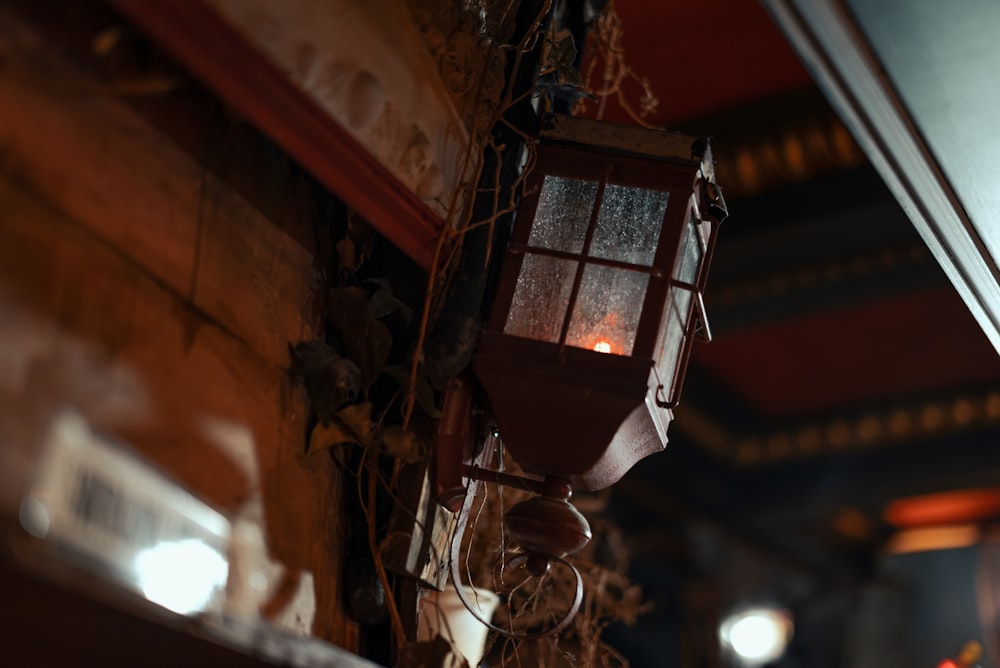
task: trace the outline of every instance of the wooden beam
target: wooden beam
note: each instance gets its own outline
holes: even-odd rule
[[[327,187],[367,219],[395,245],[424,268],[431,267],[438,236],[446,223],[401,183],[266,56],[252,45],[212,9],[200,0],[180,2],[150,2],[146,0],[110,0],[112,4],[167,50],[223,99],[274,140]]]
[[[13,520],[52,419],[66,409],[82,415],[95,429],[132,449],[214,507],[230,515],[260,504],[268,558],[283,565],[287,583],[304,582],[311,573],[317,601],[311,634],[347,648],[356,647],[357,632],[342,608],[343,519],[341,515],[342,472],[326,457],[305,455],[309,408],[302,384],[289,373],[288,342],[317,336],[322,323],[315,305],[319,281],[312,231],[318,223],[304,173],[285,170],[287,160],[279,155],[248,172],[223,166],[213,173],[63,57],[62,43],[45,41],[10,7],[0,6],[0,48],[5,66],[0,74],[0,221],[0,525]],[[254,205],[229,182],[230,177],[252,189],[277,175],[291,178]],[[304,606],[301,624],[307,626],[311,615]]]
[[[765,4],[892,192],[994,346],[1000,353],[1000,269],[995,251],[1000,239],[996,233],[995,206],[982,207],[994,189],[995,162],[988,141],[992,136],[979,114],[991,114],[981,95],[993,88],[993,69],[986,68],[970,79],[968,73],[981,63],[958,59],[940,63],[936,74],[924,72],[920,76],[932,78],[928,89],[920,90],[883,56],[907,41],[910,49],[926,52],[936,44],[919,42],[920,24],[908,34],[889,9],[878,7],[892,18],[891,29],[873,37],[872,25],[864,25],[844,0],[765,0]],[[926,34],[945,35],[968,23],[989,25],[988,18],[967,5],[961,10],[943,12],[950,19],[922,25]],[[996,52],[990,30],[977,31],[975,35],[962,30],[963,40],[945,40],[941,43],[968,41],[982,47],[982,60]],[[938,117],[915,103],[930,100],[929,106],[974,112],[969,123],[964,115]],[[908,5],[907,18],[934,16],[925,12],[938,4],[927,1]],[[964,175],[954,169],[955,163],[970,171],[976,164],[988,164],[988,169]],[[963,88],[945,87],[943,79],[961,80]],[[950,101],[946,106],[937,102],[942,95]],[[948,95],[944,92],[957,90],[963,94]]]
[[[302,174],[277,204],[292,212],[273,221],[225,182],[231,170],[208,171],[124,104],[109,95],[80,94],[46,84],[46,70],[32,70],[22,61],[31,55],[14,47],[6,56],[11,69],[21,68],[26,76],[0,75],[0,97],[8,103],[0,106],[0,139],[17,185],[55,206],[134,262],[172,292],[185,299],[277,367],[288,368],[288,342],[318,337],[318,324],[312,312],[318,293],[315,249],[295,240],[314,238],[315,214],[299,205],[309,196],[300,182],[307,179]],[[0,42],[12,42],[0,27]],[[264,176],[251,175],[258,183]]]

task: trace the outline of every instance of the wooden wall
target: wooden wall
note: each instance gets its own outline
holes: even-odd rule
[[[219,510],[234,514],[259,492],[263,500],[265,529],[270,556],[284,565],[292,582],[305,571],[315,577],[316,613],[312,634],[351,649],[356,635],[341,613],[341,557],[344,546],[340,473],[325,455],[305,456],[308,409],[302,384],[289,373],[288,343],[320,335],[318,299],[324,285],[318,244],[331,206],[320,189],[277,150],[211,100],[190,81],[167,82],[161,94],[134,96],[122,82],[98,76],[8,6],[0,6],[0,514],[12,517],[51,418],[67,407],[83,414],[93,426],[125,442]]]

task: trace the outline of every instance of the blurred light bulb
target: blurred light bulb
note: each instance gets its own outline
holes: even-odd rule
[[[223,555],[202,541],[194,539],[186,539],[174,542],[162,542],[141,552],[136,556],[135,565],[139,580],[139,586],[146,598],[178,614],[189,614],[205,610],[217,588],[225,587],[229,566]]]
[[[598,352],[603,353],[611,353],[612,348],[610,343],[606,341],[600,341],[595,344],[593,349]]]
[[[784,611],[775,609],[758,608],[743,611],[731,616],[724,621],[720,629],[720,633],[723,644],[729,647],[747,665],[761,665],[779,658],[784,652],[791,634],[792,626],[789,615]]]

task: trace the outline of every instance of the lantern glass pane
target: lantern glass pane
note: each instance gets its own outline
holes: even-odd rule
[[[669,387],[676,373],[678,360],[692,313],[693,292],[688,289],[675,286],[670,290],[664,328],[664,336],[659,367],[661,380]],[[681,244],[673,275],[675,279],[690,284],[695,282],[703,254],[701,235],[697,220],[692,214],[684,228]]]
[[[618,185],[608,183],[605,189],[596,229],[591,245],[589,255],[596,257],[648,266],[652,265],[668,202],[669,192]]]
[[[703,252],[700,226],[697,220],[692,215],[684,229],[679,252],[673,275],[675,279],[687,283],[693,283],[696,279]]]
[[[672,293],[666,315],[665,334],[659,368],[662,382],[669,389],[676,373],[678,360],[684,340],[693,296],[690,291],[680,288],[675,288]]]
[[[566,312],[578,263],[574,261],[527,253],[524,257],[513,298],[504,329],[505,334],[550,342],[558,342]]]
[[[527,245],[573,253],[581,253],[599,185],[597,181],[588,181],[550,175],[545,176]]]
[[[572,346],[621,355],[631,355],[648,282],[648,275],[632,271],[595,265],[586,265],[567,336],[566,343]]]

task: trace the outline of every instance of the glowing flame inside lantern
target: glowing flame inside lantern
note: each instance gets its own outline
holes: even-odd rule
[[[612,347],[610,343],[602,340],[598,342],[593,346],[593,350],[597,352],[604,353],[612,353]]]

